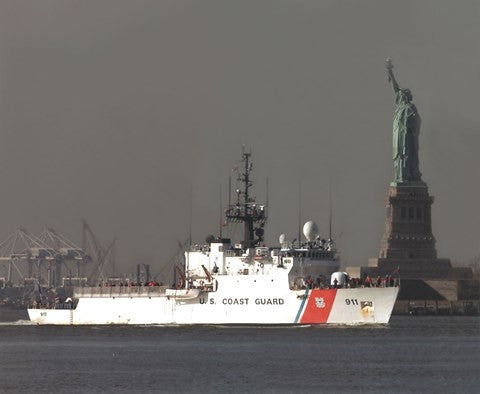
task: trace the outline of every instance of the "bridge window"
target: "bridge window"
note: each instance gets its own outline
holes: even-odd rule
[[[414,207],[409,207],[409,219],[414,219]]]
[[[422,219],[422,211],[421,207],[417,207],[417,219],[420,219],[418,220]]]

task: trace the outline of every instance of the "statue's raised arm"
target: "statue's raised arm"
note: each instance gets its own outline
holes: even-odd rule
[[[395,92],[396,94],[400,89],[400,88],[394,76],[393,71],[393,63],[391,58],[387,58],[386,60],[386,64],[388,80],[390,83],[391,81]]]

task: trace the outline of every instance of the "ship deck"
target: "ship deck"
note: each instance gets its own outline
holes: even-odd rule
[[[165,296],[168,286],[112,286],[108,287],[75,287],[73,293],[74,298],[100,298],[123,297],[131,297],[129,298],[139,297]]]

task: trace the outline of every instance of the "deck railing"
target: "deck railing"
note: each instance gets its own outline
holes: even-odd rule
[[[147,297],[164,295],[168,286],[110,286],[108,287],[74,287],[74,298],[102,297]]]

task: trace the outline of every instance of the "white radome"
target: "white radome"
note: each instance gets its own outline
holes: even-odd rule
[[[317,224],[313,221],[309,221],[305,223],[303,227],[303,231],[304,235],[308,241],[314,241],[318,234],[318,228]]]

